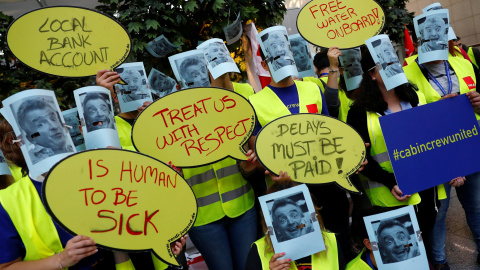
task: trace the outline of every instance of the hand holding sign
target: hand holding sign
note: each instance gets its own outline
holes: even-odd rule
[[[324,183],[335,182],[343,188],[351,191],[358,192],[348,179],[349,175],[353,174],[360,168],[365,157],[365,146],[362,139],[355,130],[348,125],[334,118],[316,114],[296,114],[283,117],[271,122],[264,127],[257,136],[255,143],[255,151],[260,162],[270,171],[278,175],[280,171],[286,171],[293,181],[308,183]]]
[[[166,162],[170,161],[178,167],[193,167],[212,163],[230,156],[239,160],[247,160],[246,153],[242,147],[247,141],[253,131],[255,120],[255,113],[250,103],[240,95],[232,91],[218,88],[195,88],[176,92],[156,101],[146,108],[138,117],[132,129],[132,140],[136,149],[141,152]]]
[[[196,218],[197,210],[196,200],[192,190],[179,174],[168,166],[152,158],[135,152],[113,149],[102,149],[82,152],[65,159],[56,165],[47,176],[43,188],[46,207],[56,221],[70,233],[88,236],[94,239],[97,245],[114,249],[128,251],[151,250],[164,261],[170,264],[178,265],[171,249],[170,245],[187,233],[194,223]]]

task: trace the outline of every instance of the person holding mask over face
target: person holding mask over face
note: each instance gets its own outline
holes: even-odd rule
[[[279,199],[275,201],[272,207],[272,213],[274,228],[276,233],[277,241],[281,242],[293,239],[306,234],[313,232],[313,225],[310,219],[305,216],[300,206],[289,198]],[[306,226],[302,228],[298,228],[297,225],[305,224]]]
[[[196,221],[189,234],[192,241],[202,254],[210,270],[221,269],[243,269],[250,245],[256,238],[256,212],[254,206],[255,199],[253,191],[242,175],[241,170],[245,170],[248,175],[250,165],[243,163],[239,164],[229,157],[213,164],[191,169],[182,169],[184,177],[192,188],[197,198],[199,209]],[[214,86],[227,88],[247,97],[254,93],[250,85],[231,83],[226,73],[213,82]],[[113,93],[113,85],[119,81],[119,76],[115,73],[106,70],[102,70],[97,73],[97,84],[110,89]],[[116,117],[122,146],[124,141],[122,137],[130,138],[131,130],[120,133],[121,128],[118,123],[124,119],[119,119],[120,114]],[[184,59],[183,63],[187,61],[196,63],[194,67],[198,68],[198,64],[203,65],[208,76],[207,67],[195,57]],[[140,112],[150,103],[146,102],[143,107],[138,108]],[[208,86],[210,85],[207,76]],[[115,98],[114,93],[111,94]]]
[[[403,194],[397,184],[390,161],[381,158],[387,151],[379,121],[379,117],[418,106],[420,104],[425,104],[425,97],[410,85],[404,84],[393,89],[387,90],[382,77],[370,53],[366,50],[361,59],[362,68],[364,72],[362,81],[358,90],[359,91],[348,115],[347,124],[351,125],[371,147],[367,147],[367,154],[368,164],[361,173],[363,177],[362,183],[371,204],[375,206],[388,207],[396,207],[404,205],[416,205],[415,210],[424,241],[427,242],[435,220],[438,204],[438,198],[445,197],[443,186],[431,188],[411,195]]]
[[[267,50],[270,57],[269,61],[273,64],[273,69],[278,70],[285,66],[292,65],[295,63],[290,49],[290,45],[288,41],[286,36],[281,33],[277,32],[272,32],[261,37],[263,41],[267,40]]]
[[[326,250],[320,252],[294,261],[288,259],[289,254],[277,250],[278,253],[274,254],[272,242],[264,219],[262,219],[262,223],[265,236],[254,243],[251,248],[249,253],[245,270],[266,270],[313,269],[332,270],[345,269],[345,262],[342,250],[338,244],[335,234],[327,231],[324,226],[321,215],[318,212],[318,208],[316,208],[317,214],[317,218],[321,228]],[[281,214],[286,206],[290,210],[302,212],[297,205],[293,201],[286,199],[285,201],[279,200],[280,206],[272,208],[273,218],[280,219],[287,219]],[[269,187],[267,194],[269,194],[296,186],[298,184],[290,180],[282,179],[277,181]],[[282,234],[283,241],[298,237],[309,232],[310,228],[307,226],[303,228],[298,228],[287,234]],[[292,222],[303,222],[300,218],[301,215],[297,212]],[[277,233],[278,228],[275,228],[275,234],[279,242],[281,242]],[[283,232],[285,230],[279,229]]]
[[[33,97],[24,100],[18,109],[17,115],[20,128],[25,132],[26,138],[29,141],[34,145],[34,148],[29,150],[29,154],[32,162],[34,164],[48,157],[61,153],[74,152],[74,150],[67,142],[67,136],[64,132],[60,117],[55,109],[43,98]]]
[[[480,97],[479,90],[476,86],[476,79],[479,75],[478,69],[471,63],[467,60],[449,55],[448,60],[433,60],[419,65],[418,59],[403,68],[409,82],[417,87],[425,96],[427,104],[440,100],[457,96],[460,94],[466,94],[469,98],[477,119],[480,120]],[[459,200],[464,208],[468,224],[473,234],[474,239],[477,246],[477,251],[480,251],[480,198],[478,195],[480,191],[480,171],[466,176],[457,178],[449,182],[445,187],[447,199],[442,201],[438,213],[432,236],[435,240],[430,243],[426,242],[431,250],[430,256],[436,269],[449,269],[445,254],[445,248],[446,226],[445,221],[449,203],[451,187],[455,187]],[[430,33],[424,30],[425,36],[420,37],[423,39],[431,39]],[[480,254],[476,262],[480,264]],[[426,52],[419,50],[419,55]],[[441,20],[440,26],[444,20]]]
[[[249,99],[255,110],[258,118],[253,135],[249,141],[249,145],[250,149],[254,149],[254,144],[256,136],[261,128],[270,122],[280,117],[291,114],[304,113],[317,113],[325,115],[329,115],[329,108],[326,102],[327,96],[324,97],[323,93],[317,84],[305,81],[294,81],[290,75],[276,83],[273,79],[270,84],[262,90],[249,98]],[[333,185],[307,185],[310,191],[317,201],[317,203],[321,208],[320,212],[324,218],[325,226],[328,230],[336,233],[342,248],[347,257],[349,257],[349,242],[348,238],[349,214],[349,203],[345,191],[337,186]],[[327,86],[331,87],[330,83],[337,85],[339,73],[338,62],[338,57],[341,53],[335,46],[329,49],[329,59],[332,58]],[[271,71],[262,50],[260,50],[261,57],[265,60],[261,62],[263,68],[271,74],[275,71]],[[339,106],[338,97],[338,93],[336,93],[337,107],[337,111]],[[266,178],[267,183],[271,184],[270,178]]]
[[[113,119],[111,119],[110,103],[107,95],[101,93],[95,92],[90,92],[85,95],[82,105],[84,110],[84,115],[86,123],[86,126],[89,132],[100,129],[109,128],[113,129],[114,127]]]
[[[197,57],[187,57],[181,62],[179,71],[182,78],[185,82],[187,88],[202,87],[209,87],[210,85],[209,77],[207,68],[204,62],[200,61]]]
[[[448,47],[448,40],[444,40],[445,34],[448,28],[444,20],[440,17],[435,16],[431,16],[426,19],[420,32],[420,34],[422,37],[422,43],[418,50],[423,53],[438,50],[442,50]]]
[[[0,269],[62,269],[68,267],[72,269],[115,269],[111,252],[98,249],[94,240],[88,237],[80,235],[73,237],[61,228],[57,223],[53,221],[44,208],[41,198],[42,194],[41,189],[44,176],[31,179],[28,175],[28,168],[18,144],[13,142],[14,136],[7,134],[13,134],[13,130],[9,123],[5,120],[0,123],[0,135],[6,139],[1,145],[7,159],[14,164],[23,169],[24,177],[8,188],[0,191],[0,248]],[[50,140],[55,141],[51,136]]]
[[[292,39],[291,41],[291,45],[294,58],[296,64],[299,71],[305,71],[311,69],[311,62],[307,48],[306,49],[307,44],[302,42],[301,39]]]
[[[418,247],[410,243],[410,235],[406,227],[397,220],[387,220],[381,222],[377,230],[378,247],[380,252],[381,257],[384,264],[400,262],[420,255]]]
[[[218,65],[229,61],[232,58],[229,56],[229,52],[225,50],[225,45],[221,42],[211,42],[205,51],[205,54],[212,68]]]
[[[137,108],[137,111],[125,112],[121,112],[115,116],[120,143],[123,149],[127,149],[132,151],[136,151],[131,140],[131,133],[133,124],[139,113],[153,102],[145,101],[142,107]],[[136,266],[139,269],[154,269],[156,270],[171,269],[175,268],[168,268],[168,266],[151,253],[145,252],[141,252],[139,253],[130,253],[126,255],[124,268],[116,270],[134,270]],[[96,79],[97,85],[109,89],[114,102],[118,104],[118,97],[114,90],[114,85],[120,82],[120,75],[116,72],[108,70],[100,70],[97,72]],[[181,265],[186,266],[186,260],[184,251],[179,249],[177,258]],[[185,241],[184,237],[181,241]]]

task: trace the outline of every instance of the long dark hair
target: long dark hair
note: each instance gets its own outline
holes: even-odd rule
[[[372,80],[371,76],[372,70],[369,71],[375,64],[368,50],[363,53],[361,62],[363,71],[364,71],[363,78],[355,97],[355,100],[352,106],[375,112],[382,114],[388,109],[388,105],[383,96],[376,82]],[[411,103],[412,107],[417,107],[419,100],[415,92],[417,88],[410,84],[403,84],[390,91],[395,91],[396,95],[402,100]]]
[[[28,168],[22,152],[19,145],[11,141],[17,139],[10,124],[4,119],[0,124],[0,135],[1,141],[0,146],[2,150],[6,160],[21,168],[22,176],[24,177],[29,173]]]

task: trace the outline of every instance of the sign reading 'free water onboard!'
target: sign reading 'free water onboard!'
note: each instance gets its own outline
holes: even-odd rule
[[[7,33],[7,41],[9,48],[18,59],[32,68],[48,74],[67,77],[79,77],[95,75],[100,69],[112,69],[123,63],[131,51],[131,40],[125,29],[117,22],[113,18],[92,10],[78,7],[58,7],[53,7],[38,9],[23,15],[11,24]]]
[[[389,159],[392,165],[398,185],[404,194],[412,194],[449,181],[457,177],[463,176],[480,171],[480,166],[478,162],[478,149],[480,149],[480,129],[468,97],[462,95],[457,97],[439,101],[415,108],[381,117],[379,119],[388,152],[388,156],[373,157],[380,163]]]
[[[383,9],[375,0],[313,0],[306,4],[300,12],[297,18],[297,24],[298,32],[309,42],[318,46],[328,48],[334,46],[344,49],[352,48],[360,46],[364,44],[366,40],[381,33],[385,25],[386,18]]]

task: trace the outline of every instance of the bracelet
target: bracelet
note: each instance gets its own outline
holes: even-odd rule
[[[330,73],[334,72],[338,72],[340,70],[338,68],[334,70],[330,67],[328,67],[328,69]]]
[[[61,261],[60,252],[56,254],[58,254],[58,259],[59,269],[64,269],[64,268],[61,263]]]

